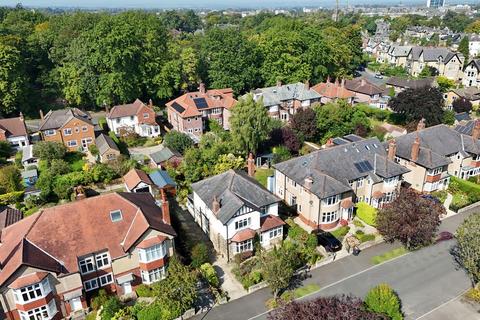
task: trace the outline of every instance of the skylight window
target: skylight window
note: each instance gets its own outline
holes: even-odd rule
[[[117,222],[122,220],[122,214],[121,210],[114,210],[116,211],[112,211],[111,210],[110,215],[112,222]]]

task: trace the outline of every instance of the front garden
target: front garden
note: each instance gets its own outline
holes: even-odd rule
[[[480,201],[480,185],[476,183],[476,178],[471,178],[467,181],[452,176],[450,179],[450,183],[448,188],[448,192],[452,194],[453,197],[449,209],[455,211],[468,206],[479,201]]]

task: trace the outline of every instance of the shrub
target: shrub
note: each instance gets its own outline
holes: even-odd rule
[[[364,231],[360,230],[358,230],[354,233],[358,236],[360,236],[365,234]]]
[[[475,302],[480,303],[480,288],[470,288],[472,289],[468,290],[466,294],[465,293],[466,298],[467,298]]]
[[[177,151],[182,154],[184,154],[185,150],[193,146],[193,142],[188,135],[185,134],[177,131],[171,131],[166,134],[164,138],[164,145]]]
[[[350,228],[349,226],[342,226],[331,232],[331,234],[335,236],[338,239],[342,238],[349,232]]]
[[[364,224],[359,220],[355,219],[354,218],[353,223],[356,227],[363,228],[364,226]]]
[[[203,277],[207,280],[210,285],[216,288],[218,288],[220,284],[219,281],[217,274],[213,266],[209,263],[205,263],[200,266],[200,270]]]
[[[445,190],[442,190],[438,191],[432,192],[432,196],[436,197],[441,203],[444,203],[447,197],[448,192]]]
[[[94,156],[97,156],[99,153],[98,147],[94,144],[90,144],[88,147],[89,152]]]
[[[367,310],[375,312],[384,314],[388,316],[393,320],[402,320],[403,316],[401,312],[401,308],[400,301],[398,297],[391,287],[387,284],[380,284],[370,290],[365,298],[365,305],[367,306]]]
[[[107,294],[106,290],[102,289],[100,289],[96,294],[95,296],[91,298],[91,302],[90,304],[93,310],[97,310],[109,300],[109,296]]]
[[[122,305],[119,299],[115,296],[112,297],[111,297],[103,304],[103,308],[100,315],[102,320],[108,320],[112,319],[116,312],[120,310],[122,307]]]
[[[209,253],[206,244],[202,243],[196,243],[191,250],[191,263],[192,267],[197,268],[206,263],[209,261]]]
[[[357,209],[356,213],[357,217],[367,224],[373,226],[375,226],[375,222],[377,214],[377,210],[373,207],[364,202],[359,202],[357,205]]]
[[[152,297],[153,295],[152,289],[147,285],[145,284],[140,284],[135,290],[139,298],[140,297]]]

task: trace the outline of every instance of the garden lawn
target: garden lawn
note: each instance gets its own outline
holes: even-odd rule
[[[401,248],[394,249],[383,254],[372,257],[371,262],[376,265],[395,258],[403,255],[407,253],[409,251],[403,247],[399,247]]]
[[[348,226],[342,226],[331,232],[330,233],[336,238],[340,240],[347,234],[350,229],[350,227]]]
[[[78,152],[68,152],[65,156],[65,161],[69,163],[72,170],[73,171],[82,171],[83,167],[86,162],[83,158],[82,154]]]
[[[268,177],[273,175],[274,171],[275,170],[271,169],[260,168],[256,170],[255,175],[255,179],[260,183],[266,188],[267,186],[267,179]]]
[[[357,217],[365,223],[371,226],[376,226],[375,222],[377,214],[377,210],[373,207],[364,202],[360,202],[357,204],[357,208],[356,213]]]

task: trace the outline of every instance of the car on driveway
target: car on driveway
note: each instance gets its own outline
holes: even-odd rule
[[[342,247],[342,245],[340,241],[334,236],[330,233],[328,232],[320,231],[316,233],[318,244],[324,247],[327,252],[335,252],[339,251]]]
[[[379,79],[383,79],[383,75],[380,73],[376,73],[375,76],[375,78]]]

